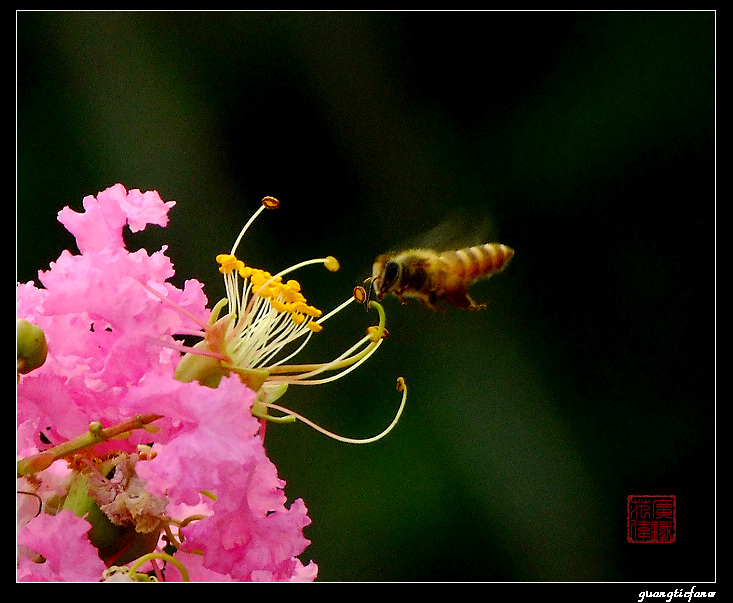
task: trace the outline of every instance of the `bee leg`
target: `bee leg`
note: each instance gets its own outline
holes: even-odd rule
[[[487,304],[477,304],[466,291],[461,291],[459,292],[455,292],[445,299],[450,303],[458,307],[466,309],[475,310],[484,308]]]
[[[477,310],[482,309],[486,307],[486,304],[477,304],[467,293],[465,297],[465,298],[468,303],[467,308],[471,310]]]
[[[427,297],[421,297],[421,300],[424,306],[434,311],[442,310],[438,305],[438,299],[437,294],[432,290]]]

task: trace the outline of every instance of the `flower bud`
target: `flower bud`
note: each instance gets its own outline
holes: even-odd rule
[[[18,372],[24,374],[36,369],[43,365],[46,359],[47,353],[47,345],[44,332],[37,326],[23,319],[17,319],[16,327],[17,341],[17,368]]]

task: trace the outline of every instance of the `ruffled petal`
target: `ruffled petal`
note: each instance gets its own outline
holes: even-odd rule
[[[99,581],[105,568],[104,564],[99,557],[98,550],[90,543],[87,534],[91,526],[87,521],[74,515],[72,511],[64,510],[54,516],[42,514],[32,519],[18,535],[19,554],[17,574],[18,581],[47,582]]]

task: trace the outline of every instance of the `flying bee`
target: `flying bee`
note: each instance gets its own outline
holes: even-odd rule
[[[483,308],[486,304],[477,304],[468,294],[469,285],[482,278],[486,278],[503,270],[508,264],[514,253],[513,249],[505,245],[497,243],[488,243],[451,251],[439,252],[428,249],[413,249],[397,253],[382,254],[375,260],[371,277],[364,282],[372,286],[378,300],[388,293],[394,293],[403,304],[408,297],[417,298],[430,309],[437,309],[439,301],[443,300],[460,308],[475,309]]]

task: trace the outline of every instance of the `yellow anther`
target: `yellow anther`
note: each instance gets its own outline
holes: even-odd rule
[[[338,271],[340,266],[338,260],[332,256],[328,256],[325,260],[324,265],[329,271],[334,272]]]
[[[291,314],[291,318],[295,324],[299,325],[303,323],[305,319],[304,315],[298,312],[292,312]]]
[[[313,332],[316,333],[322,331],[323,327],[318,323],[314,321],[309,321],[306,326]]]
[[[301,313],[306,313],[306,310],[308,306],[302,301],[297,301],[292,303],[292,307],[293,311]]]
[[[254,287],[258,287],[263,285],[267,281],[271,278],[271,273],[258,269],[254,269],[250,277],[251,282]]]
[[[273,309],[275,309],[278,313],[282,313],[290,311],[289,310],[288,305],[282,302],[277,299],[271,299],[270,303]]]
[[[354,299],[359,303],[364,303],[367,298],[367,294],[365,288],[361,286],[357,286],[354,288],[353,295]]]
[[[380,335],[380,330],[378,326],[371,326],[367,328],[367,334],[372,342],[379,341],[380,338],[386,339],[390,336],[386,329],[382,329],[381,336]]]
[[[286,282],[287,287],[292,290],[298,292],[302,289],[298,281],[291,279]]]
[[[250,278],[254,270],[252,267],[246,266],[243,263],[242,265],[239,269],[239,274],[241,277],[245,279]]]
[[[220,265],[219,271],[223,274],[227,274],[231,272],[236,270],[238,271],[244,268],[244,263],[236,258],[234,255],[226,254],[220,254],[216,256],[216,260]]]
[[[293,311],[309,316],[316,318],[320,317],[322,314],[321,310],[313,306],[307,304],[302,301],[297,301],[292,304]]]
[[[284,287],[280,292],[282,296],[287,302],[292,303],[301,302],[305,302],[305,298],[300,292],[295,290],[288,287]]]
[[[271,196],[265,196],[262,200],[262,205],[267,209],[275,209],[279,207],[280,203],[277,199]]]
[[[314,318],[318,318],[322,315],[322,311],[319,309],[315,307],[310,305],[306,305],[306,306],[302,312]]]

